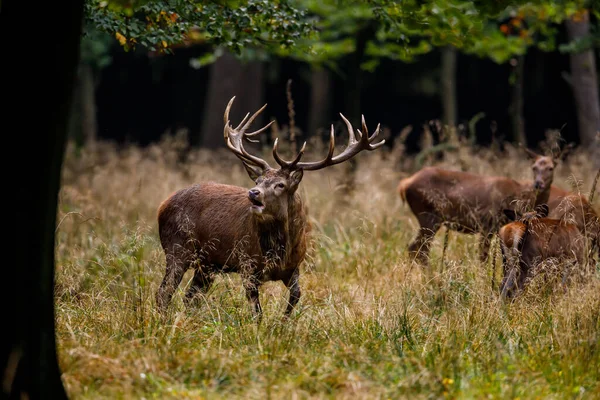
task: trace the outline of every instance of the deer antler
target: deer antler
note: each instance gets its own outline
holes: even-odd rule
[[[228,148],[244,163],[259,167],[265,170],[270,168],[269,164],[264,160],[247,152],[243,146],[244,137],[247,140],[252,141],[249,137],[254,136],[262,132],[272,125],[274,121],[272,121],[262,128],[250,133],[246,133],[246,131],[259,114],[266,108],[267,103],[249,118],[250,113],[247,113],[246,115],[237,127],[233,129],[229,122],[229,113],[235,97],[233,95],[227,106],[224,115],[224,121],[225,125],[224,130],[224,137]]]
[[[299,162],[304,152],[306,142],[303,146],[299,153],[293,161],[289,162],[285,161],[278,155],[277,148],[278,141],[276,140],[273,147],[273,155],[278,164],[283,168],[310,170],[318,170],[328,166],[338,164],[350,159],[363,150],[373,151],[384,144],[385,139],[375,144],[372,143],[380,132],[380,124],[378,124],[374,133],[370,137],[363,114],[362,119],[362,132],[357,129],[359,139],[357,140],[350,122],[340,112],[340,115],[346,124],[349,136],[349,141],[345,150],[337,156],[333,157],[335,145],[334,130],[333,124],[331,127],[329,150],[326,158],[321,161],[315,162]]]

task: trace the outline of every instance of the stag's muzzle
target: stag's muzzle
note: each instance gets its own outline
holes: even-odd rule
[[[262,212],[264,208],[264,204],[262,201],[262,193],[260,190],[256,189],[250,189],[248,193],[248,197],[250,201],[252,204],[251,208],[253,212],[259,213],[263,213]]]

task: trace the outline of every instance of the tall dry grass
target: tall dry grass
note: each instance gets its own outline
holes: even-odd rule
[[[600,266],[591,278],[562,294],[535,278],[526,293],[511,303],[500,303],[497,288],[491,289],[493,264],[479,264],[475,236],[452,233],[442,261],[443,233],[438,234],[432,249],[432,269],[425,271],[409,262],[406,249],[418,226],[408,207],[402,204],[396,192],[397,181],[416,168],[413,158],[403,156],[401,147],[358,155],[355,191],[348,195],[340,183],[345,181],[343,166],[306,174],[300,188],[314,226],[311,251],[300,273],[303,296],[290,322],[281,322],[288,294],[280,282],[266,283],[260,290],[265,315],[260,327],[254,323],[238,275],[221,275],[212,289],[191,308],[184,308],[179,288],[169,316],[163,321],[154,308],[154,295],[164,271],[164,257],[157,236],[156,210],[160,202],[174,191],[192,183],[211,180],[248,187],[252,184],[238,160],[230,152],[184,151],[180,139],[171,138],[145,149],[99,143],[94,150],[69,148],[65,159],[56,237],[56,295],[59,360],[68,394],[74,399],[183,398],[354,398],[600,398]],[[446,154],[440,165],[486,174],[500,174],[523,180],[530,177],[529,163],[519,150],[509,147],[501,158],[488,149],[475,152],[461,145],[457,151]],[[574,153],[556,172],[555,183],[566,188],[575,178],[590,186],[594,175],[584,154]],[[310,143],[306,158],[315,159],[326,153],[318,143]],[[496,283],[500,273],[500,259],[496,258]]]

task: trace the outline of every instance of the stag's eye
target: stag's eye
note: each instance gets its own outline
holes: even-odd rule
[[[549,170],[550,172],[553,171],[553,167],[550,167]]]
[[[282,189],[285,187],[284,183],[279,182],[281,183],[276,184],[276,187]]]

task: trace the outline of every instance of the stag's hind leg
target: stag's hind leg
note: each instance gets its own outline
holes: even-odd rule
[[[156,294],[156,304],[160,312],[164,312],[170,303],[173,295],[180,284],[186,271],[190,268],[193,258],[194,253],[185,247],[179,244],[169,244],[164,246],[166,257],[166,265],[165,274]]]
[[[214,279],[212,275],[208,272],[202,269],[202,266],[198,266],[195,271],[192,281],[186,293],[185,298],[185,303],[189,306],[194,298],[198,293],[205,293],[210,287]]]

